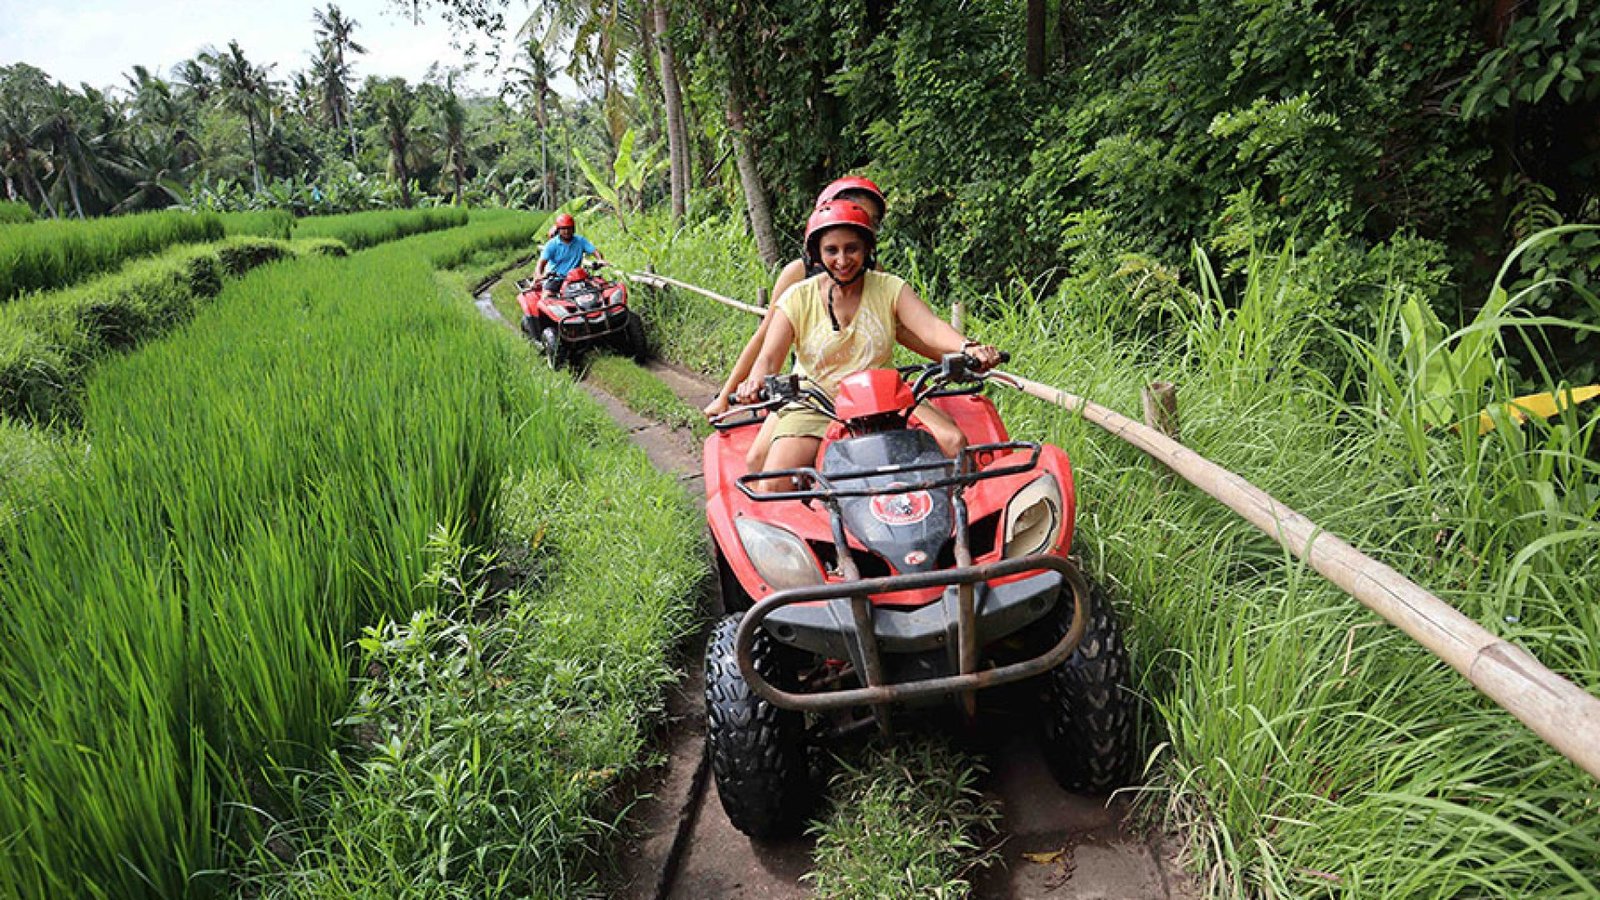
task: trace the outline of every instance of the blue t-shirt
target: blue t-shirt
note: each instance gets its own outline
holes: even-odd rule
[[[570,270],[581,265],[584,255],[596,253],[596,247],[581,235],[574,235],[570,241],[563,241],[559,236],[548,241],[541,252],[541,258],[547,262],[546,273],[564,277]]]

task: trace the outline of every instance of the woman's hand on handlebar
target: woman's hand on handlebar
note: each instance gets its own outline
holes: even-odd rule
[[[975,364],[974,369],[979,372],[986,372],[1003,363],[1006,355],[993,345],[975,343],[964,346],[962,352]]]
[[[727,412],[730,408],[729,399],[720,392],[702,409],[702,412],[708,420],[712,419]]]
[[[762,391],[764,386],[764,379],[752,374],[739,384],[733,394],[734,401],[742,405],[747,405],[757,403],[763,399]]]

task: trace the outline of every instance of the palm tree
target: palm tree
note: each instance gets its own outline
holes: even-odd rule
[[[385,140],[389,150],[389,169],[400,185],[403,206],[410,208],[412,204],[410,189],[410,174],[407,157],[411,149],[410,124],[417,107],[417,95],[402,78],[392,78],[370,83]]]
[[[447,77],[443,86],[430,91],[439,127],[437,135],[445,150],[445,167],[454,182],[453,201],[458,207],[462,201],[463,184],[466,176],[466,148],[465,144],[466,110],[453,87],[454,73]]]
[[[681,90],[678,81],[676,69],[676,57],[669,33],[670,20],[667,0],[652,0],[650,9],[653,35],[659,57],[660,79],[663,91],[668,136],[671,207],[671,214],[675,222],[681,221],[685,213],[689,187],[687,130],[685,125]]]
[[[210,50],[194,58],[186,60],[174,66],[172,73],[173,80],[181,89],[184,96],[196,103],[203,104],[210,101],[216,88],[212,73]]]
[[[353,67],[347,57],[366,52],[365,48],[354,41],[352,35],[358,24],[354,19],[346,18],[335,4],[330,3],[325,11],[315,9],[313,13],[323,64],[321,72],[325,107],[332,114],[335,130],[342,125],[348,129],[352,160],[358,155],[354,126],[350,121],[349,82],[353,75]]]
[[[229,52],[220,55],[208,50],[203,55],[216,72],[216,82],[219,89],[222,106],[245,115],[250,141],[252,179],[255,192],[260,193],[264,187],[259,168],[257,141],[257,118],[260,114],[262,104],[270,98],[272,83],[269,77],[271,66],[261,67],[250,63],[235,39],[229,43]]]
[[[545,206],[554,206],[556,191],[554,175],[549,166],[550,103],[555,97],[549,81],[554,72],[542,41],[529,37],[523,46],[529,61],[527,67],[514,67],[510,71],[520,79],[511,85],[511,90],[521,96],[525,102],[531,100],[533,113],[540,132],[542,200]]]
[[[58,214],[38,175],[49,163],[38,136],[44,101],[52,89],[48,77],[40,70],[21,63],[7,67],[0,67],[0,171],[4,172],[7,194],[34,200],[54,219]]]
[[[106,128],[105,113],[109,108],[99,92],[87,87],[85,95],[79,95],[66,88],[58,86],[52,89],[43,109],[44,115],[35,128],[35,137],[48,144],[51,167],[55,173],[53,189],[60,191],[63,182],[78,218],[85,218],[83,195],[86,189],[102,195],[106,188],[105,169],[108,155],[105,150],[113,135]]]

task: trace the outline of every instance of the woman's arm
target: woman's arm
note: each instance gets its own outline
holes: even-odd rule
[[[903,286],[895,307],[897,339],[907,347],[930,359],[936,360],[946,354],[964,351],[976,360],[984,370],[999,364],[999,351],[992,346],[972,344],[958,331],[935,314],[908,284]]]
[[[763,385],[765,377],[779,371],[794,341],[795,331],[787,316],[781,309],[773,308],[770,313],[767,325],[767,333],[760,352],[753,363],[748,377],[737,387],[736,400],[741,403],[753,403],[757,398],[757,393]]]
[[[798,259],[790,262],[781,272],[773,287],[770,297],[770,304],[759,325],[741,352],[717,396],[701,411],[709,418],[727,411],[729,407],[727,398],[749,374],[757,356],[761,351],[775,305],[788,289],[804,279],[804,263]]]

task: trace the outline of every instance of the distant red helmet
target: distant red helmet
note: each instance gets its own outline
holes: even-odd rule
[[[834,200],[819,205],[808,219],[805,238],[806,251],[813,260],[819,257],[817,246],[823,233],[831,228],[845,226],[854,228],[863,234],[867,241],[869,251],[876,247],[876,229],[871,214],[859,204],[849,200]]]
[[[575,228],[575,220],[570,214],[562,213],[555,217],[555,228]]]
[[[874,197],[881,209],[886,207],[886,200],[883,194],[876,184],[867,178],[856,176],[847,176],[834,181],[824,188],[817,198],[816,207],[836,199],[843,193],[854,191],[866,193]]]
[[[870,369],[850,375],[841,380],[835,399],[835,412],[839,419],[846,422],[866,417],[909,410],[915,403],[912,391],[896,370],[889,369]]]

